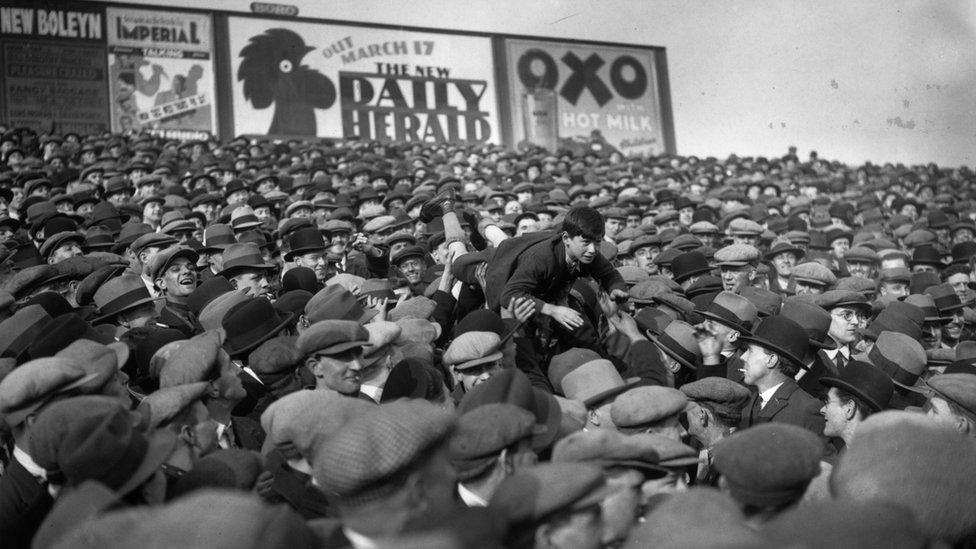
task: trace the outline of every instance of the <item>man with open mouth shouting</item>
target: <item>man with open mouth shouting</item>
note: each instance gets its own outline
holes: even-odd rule
[[[150,275],[155,285],[166,300],[156,324],[176,329],[191,337],[194,333],[194,318],[187,305],[187,297],[197,288],[197,276],[195,266],[199,257],[197,253],[191,249],[178,246],[173,246],[156,255],[150,266]]]

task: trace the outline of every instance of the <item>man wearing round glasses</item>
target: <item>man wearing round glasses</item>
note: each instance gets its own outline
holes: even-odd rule
[[[831,314],[831,324],[827,334],[837,343],[837,349],[826,349],[822,351],[838,374],[851,359],[853,347],[859,337],[859,330],[864,327],[871,311],[871,306],[864,295],[858,292],[845,290],[831,290],[819,295],[817,303]]]

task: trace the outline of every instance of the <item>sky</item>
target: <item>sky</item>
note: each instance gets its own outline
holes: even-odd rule
[[[652,45],[666,48],[677,150],[678,154],[723,157],[730,155],[781,155],[793,144],[802,156],[815,149],[821,157],[855,163],[871,162],[932,163],[949,166],[976,165],[976,3],[971,0],[866,0],[850,1],[722,0],[429,0],[407,1],[351,0],[305,2],[284,0],[299,7],[301,16],[336,20]],[[250,1],[209,0],[206,5],[217,10],[249,12]],[[202,7],[196,0],[169,0],[166,7]],[[152,1],[134,0],[129,3],[155,5]]]

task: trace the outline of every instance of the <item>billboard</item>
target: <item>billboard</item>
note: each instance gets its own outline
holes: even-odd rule
[[[230,59],[233,79],[233,126],[235,134],[355,137],[384,141],[500,142],[492,45],[489,38],[403,30],[298,22],[286,22],[239,17],[228,18]]]
[[[561,148],[576,150],[587,149],[618,150],[624,154],[660,154],[665,152],[665,132],[659,86],[653,50],[602,45],[538,40],[504,39],[504,52],[507,71],[508,96],[513,134],[511,146],[534,144],[553,150]]]
[[[117,132],[144,131],[170,139],[203,139],[216,132],[215,84],[212,45],[212,26],[210,15],[163,11],[107,8],[108,62],[112,130]]]
[[[108,127],[107,105],[108,93],[106,80],[104,8],[96,4],[70,3],[5,2],[0,9],[0,40],[3,58],[3,81],[0,91],[4,108],[3,119],[12,126],[28,126],[39,131],[88,133],[105,131]]]

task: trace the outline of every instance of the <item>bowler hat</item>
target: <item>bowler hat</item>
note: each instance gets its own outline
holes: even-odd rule
[[[892,380],[887,374],[868,362],[853,360],[848,363],[842,368],[837,376],[824,377],[819,380],[821,384],[827,387],[834,387],[856,396],[871,408],[872,412],[878,412],[886,408],[893,393],[894,387]]]
[[[199,316],[204,307],[219,296],[235,289],[231,283],[224,277],[220,276],[214,276],[203,282],[193,290],[187,298],[187,305],[192,313],[196,316]]]
[[[809,344],[807,333],[799,324],[782,315],[774,315],[761,320],[752,334],[743,334],[738,338],[744,341],[758,345],[776,353],[782,358],[801,368],[807,369],[802,360]]]
[[[945,266],[940,252],[934,245],[926,244],[915,248],[912,254],[911,263],[912,266],[919,265],[933,265],[941,268]]]
[[[710,272],[711,268],[704,254],[698,251],[687,251],[676,256],[671,263],[671,270],[675,281],[679,283],[692,276]]]
[[[228,353],[233,357],[244,355],[254,349],[289,325],[293,318],[293,314],[282,315],[276,311],[269,300],[262,297],[254,297],[237,304],[229,310],[223,318],[221,324],[227,335],[224,346]]]
[[[285,261],[292,261],[296,256],[315,251],[326,251],[326,243],[320,231],[315,228],[303,228],[294,232],[288,239],[289,247],[289,251],[285,255]]]
[[[764,257],[767,261],[771,261],[776,256],[780,254],[789,252],[795,254],[797,260],[801,259],[805,254],[805,250],[797,246],[790,241],[784,238],[780,238],[773,242],[769,250]]]
[[[949,284],[945,283],[926,288],[925,293],[931,296],[941,316],[948,317],[955,311],[959,311],[965,307],[965,304],[961,302],[957,294]]]
[[[106,281],[94,294],[93,301],[99,312],[99,316],[92,319],[92,323],[96,323],[110,319],[123,312],[135,309],[145,304],[156,301],[150,294],[142,278],[136,275],[125,274]]]

